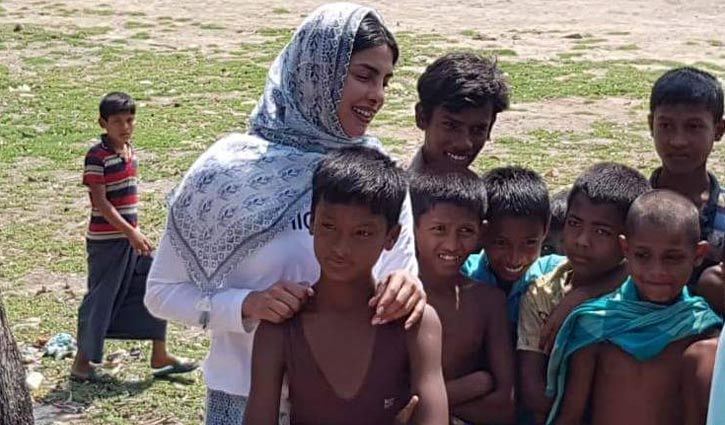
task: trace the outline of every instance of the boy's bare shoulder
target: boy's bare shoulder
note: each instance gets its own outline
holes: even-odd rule
[[[435,309],[428,303],[424,308],[424,310],[420,320],[410,328],[406,334],[410,342],[410,338],[417,338],[419,334],[428,334],[432,333],[440,335],[442,332],[442,325],[439,317]]]
[[[466,282],[460,286],[461,296],[464,297],[473,299],[477,302],[486,304],[493,303],[499,303],[505,305],[506,299],[505,293],[500,289],[494,287],[486,283],[476,282],[466,278]]]
[[[709,267],[703,271],[699,279],[698,283],[718,283],[723,282],[724,275],[723,272],[723,267],[722,263]]]

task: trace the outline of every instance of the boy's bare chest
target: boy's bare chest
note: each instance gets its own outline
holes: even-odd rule
[[[654,423],[662,424],[669,423],[679,423],[679,414],[682,410],[680,401],[682,357],[685,349],[693,342],[692,338],[672,343],[655,358],[640,362],[613,344],[603,344],[599,351],[593,395],[595,423],[612,423],[622,418],[627,423],[639,423],[643,424]],[[619,414],[624,415],[620,418],[613,418]]]
[[[485,306],[476,305],[470,302],[461,301],[457,305],[453,302],[431,300],[431,304],[436,310],[441,320],[443,331],[442,337],[443,355],[443,371],[446,379],[453,379],[480,369],[482,365],[486,318]]]

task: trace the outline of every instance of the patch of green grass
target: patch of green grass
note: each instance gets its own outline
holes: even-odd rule
[[[565,60],[584,56],[584,52],[563,52],[565,53],[560,53],[556,55],[561,59]]]
[[[631,34],[630,32],[626,31],[609,31],[611,32],[607,32],[606,35],[617,36],[626,36]]]
[[[102,8],[104,9],[98,9],[84,8],[83,10],[82,8],[82,13],[87,15],[106,16],[110,16],[115,14],[115,12],[111,9]]]
[[[222,25],[217,24],[213,23],[209,23],[205,24],[202,24],[198,27],[203,30],[222,30],[226,28]]]
[[[486,51],[485,55],[487,56],[504,57],[502,56],[514,57],[518,55],[517,52],[511,49],[493,49],[495,50]]]
[[[516,102],[526,102],[565,97],[581,97],[600,98],[609,96],[641,98],[645,98],[659,73],[654,71],[644,71],[626,62],[608,61],[599,62],[587,61],[565,61],[555,64],[544,61],[501,62],[501,67],[510,74],[513,87],[512,93]],[[604,76],[595,76],[591,72],[597,72],[605,70]]]
[[[621,45],[616,47],[616,50],[627,51],[633,51],[640,50],[639,46],[638,46],[635,44],[624,44],[626,45]]]
[[[136,29],[151,28],[156,26],[152,24],[147,22],[135,21],[130,21],[132,20],[125,22],[124,27],[127,29]]]
[[[108,340],[104,351],[107,355],[118,350],[141,349],[142,358],[124,360],[119,371],[114,376],[114,381],[102,384],[78,384],[68,379],[72,359],[56,360],[47,357],[42,359],[42,372],[45,377],[44,384],[33,395],[45,404],[72,402],[86,409],[84,423],[123,424],[156,422],[160,419],[167,418],[174,423],[199,423],[203,412],[205,389],[199,371],[174,380],[155,380],[150,375],[150,343],[138,341],[118,341]],[[31,317],[40,319],[39,328],[19,328],[13,333],[20,345],[30,345],[40,337],[47,338],[60,332],[75,334],[78,306],[81,294],[63,293],[44,293],[38,296],[8,295],[4,302],[10,322],[17,323]],[[202,359],[208,349],[207,337],[197,331],[190,337],[188,329],[170,323],[167,337],[174,354],[190,358]]]
[[[132,39],[141,40],[146,40],[151,38],[151,37],[150,33],[143,31],[133,34],[130,38]]]
[[[147,16],[146,13],[139,11],[132,11],[130,12],[125,12],[124,14],[128,16],[138,17],[142,17]]]
[[[31,67],[39,66],[43,66],[55,64],[57,62],[54,60],[46,57],[38,56],[40,57],[36,57],[24,58],[23,61],[25,64]]]
[[[290,38],[295,29],[291,28],[277,28],[263,27],[256,30],[255,29],[255,33],[267,37],[283,37]]]
[[[275,14],[287,14],[291,13],[288,9],[280,7],[277,7],[272,9],[272,13]]]
[[[723,46],[723,42],[719,40],[713,39],[712,40],[708,40],[707,42],[710,46],[717,47],[721,47]]]

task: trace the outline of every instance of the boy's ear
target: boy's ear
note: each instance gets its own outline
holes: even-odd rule
[[[650,113],[647,118],[648,122],[648,127],[650,132],[650,136],[654,137],[653,136],[653,115]]]
[[[477,251],[479,252],[483,250],[483,244],[488,232],[489,226],[488,220],[484,220],[481,222],[478,241],[477,247]]]
[[[100,117],[98,119],[98,123],[101,128],[105,129],[107,124],[107,122],[104,118]]]
[[[697,243],[696,247],[695,256],[695,267],[699,267],[702,263],[706,256],[709,252],[711,247],[708,242],[703,240]]]
[[[419,101],[415,106],[415,118],[417,127],[421,130],[425,131],[428,127],[430,118],[426,115],[422,105]]]
[[[488,132],[486,140],[489,141],[491,140],[491,133],[497,118],[497,114],[495,113],[492,114],[492,119],[489,125]]]
[[[620,248],[626,258],[629,246],[629,245],[625,235],[621,233],[618,237],[618,240]]]
[[[390,229],[387,233],[385,240],[384,249],[388,251],[392,250],[397,241],[401,231],[401,225],[397,224]]]
[[[725,120],[720,120],[720,121],[716,123],[715,130],[715,141],[720,141],[723,136],[725,132]]]

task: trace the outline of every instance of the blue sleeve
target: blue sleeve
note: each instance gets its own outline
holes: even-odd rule
[[[480,273],[480,269],[481,259],[482,253],[474,254],[469,256],[461,268],[461,274],[472,280],[481,281]]]

